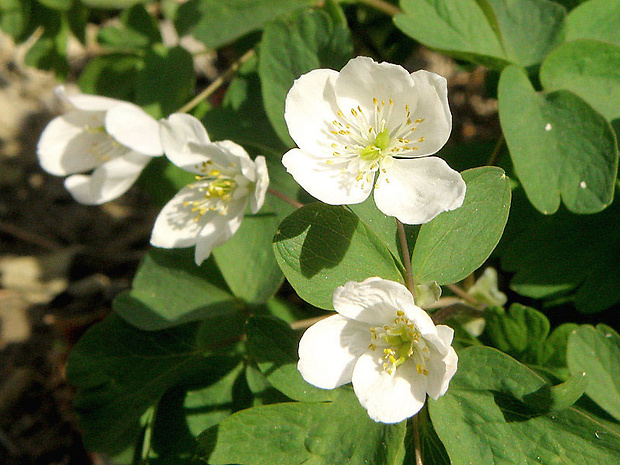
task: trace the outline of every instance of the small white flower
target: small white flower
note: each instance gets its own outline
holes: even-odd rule
[[[351,382],[358,399],[373,420],[385,423],[396,423],[414,415],[422,408],[427,394],[436,399],[444,394],[457,367],[457,354],[451,346],[454,332],[450,327],[443,325],[436,326],[426,312],[414,304],[413,296],[402,284],[376,277],[360,282],[349,282],[335,290],[333,298],[334,307],[338,314],[320,321],[307,330],[300,341],[298,369],[306,381],[320,388],[329,389]]]
[[[388,63],[378,63],[367,57],[354,58],[339,72],[328,69],[318,69],[301,76],[294,84],[286,97],[285,116],[290,134],[299,147],[286,153],[281,161],[300,185],[312,195],[323,202],[335,205],[361,203],[368,197],[373,186],[376,205],[382,212],[407,224],[424,224],[442,212],[458,208],[463,202],[466,186],[459,173],[453,170],[441,159],[436,157],[420,158],[437,152],[448,140],[452,123],[447,98],[447,82],[442,76],[422,70],[410,74],[400,66]]]
[[[209,256],[213,248],[223,244],[233,236],[240,226],[248,203],[253,214],[262,207],[269,182],[265,158],[260,155],[253,161],[242,147],[231,141],[211,142],[207,133],[199,120],[188,114],[173,114],[166,120],[161,120],[161,140],[167,157],[176,165],[185,170],[196,174],[196,181],[188,185],[170,200],[157,217],[152,233],[151,245],[164,248],[182,248],[196,245],[195,260],[198,266]]]
[[[77,202],[90,205],[100,204],[110,201],[122,195],[132,186],[152,157],[163,155],[159,135],[159,124],[139,107],[130,103],[105,97],[82,94],[66,94],[63,87],[59,86],[56,90],[57,95],[68,102],[75,109],[52,120],[44,130],[38,143],[37,150],[39,161],[42,168],[53,175],[62,176],[70,175],[65,181],[65,186]],[[92,170],[92,175],[78,174],[84,173]]]

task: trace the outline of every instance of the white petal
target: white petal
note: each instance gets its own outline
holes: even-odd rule
[[[135,152],[131,152],[126,155],[114,159],[101,165],[90,175],[75,175],[68,177],[65,181],[65,186],[77,202],[89,205],[98,205],[115,199],[124,194],[135,182],[146,165],[152,158]]]
[[[369,416],[376,421],[386,423],[396,423],[404,420],[416,414],[423,407],[426,397],[426,381],[424,375],[418,375],[413,363],[406,363],[397,368],[392,376],[383,367],[382,352],[378,350],[367,352],[360,357],[355,366],[352,379],[354,390],[362,406],[367,409]]]
[[[427,377],[427,391],[429,396],[435,399],[445,394],[448,388],[451,379],[457,370],[458,356],[453,348],[449,347],[446,355],[442,357],[435,353],[431,352],[431,357],[427,364],[428,373]]]
[[[333,315],[315,324],[306,330],[299,344],[299,357],[298,368],[304,379],[309,383],[322,389],[332,389],[351,381],[355,362],[359,356],[365,352],[371,341],[371,336],[368,326],[338,315]]]
[[[139,153],[152,156],[157,156],[162,155],[163,151],[160,139],[159,127],[159,123],[136,105],[125,103],[110,109],[106,114],[105,121],[106,131],[117,141],[123,145]]]
[[[424,138],[423,142],[416,142],[415,145],[420,148],[413,153],[416,157],[434,154],[445,145],[451,132],[452,124],[452,118],[448,103],[446,79],[439,75],[423,70],[410,74],[415,83],[418,100],[417,105],[411,116],[412,120],[421,119],[425,120],[417,124],[417,129],[411,138]]]
[[[89,128],[103,127],[103,113],[77,111],[73,111],[55,118],[47,126],[40,137],[37,147],[37,153],[41,167],[49,173],[60,176],[88,171],[101,164],[102,160],[92,154],[92,148],[108,140],[109,136],[102,131],[87,130]]]
[[[348,62],[342,69],[335,83],[335,93],[339,107],[345,115],[350,116],[350,110],[360,107],[372,126],[374,123],[375,105],[372,99],[376,99],[379,105],[384,104],[384,116],[387,116],[391,99],[394,105],[387,125],[392,129],[397,125],[406,121],[406,105],[411,109],[416,108],[418,95],[415,83],[409,72],[399,65],[384,62],[378,63],[367,57],[356,57]]]
[[[330,132],[335,129],[332,123],[336,117],[338,110],[334,93],[334,83],[339,73],[329,69],[317,69],[301,76],[295,81],[286,98],[284,115],[291,137],[302,150],[318,155],[330,156],[333,151],[330,145],[334,140],[334,135]]]
[[[356,181],[357,173],[350,173],[337,166],[326,164],[325,158],[297,149],[291,149],[283,156],[282,162],[295,179],[309,194],[325,203],[333,205],[355,204],[363,202],[368,196],[372,188],[372,182]]]
[[[229,204],[229,213],[226,215],[217,215],[203,227],[199,233],[198,239],[196,244],[195,257],[196,264],[199,265],[210,256],[211,252],[214,248],[223,244],[231,238],[236,232],[240,226],[243,219],[246,201],[238,202],[238,205]]]
[[[343,316],[375,326],[381,326],[393,320],[396,316],[396,312],[405,306],[414,307],[413,298],[410,292],[402,284],[377,277],[373,277],[360,282],[351,281],[335,289],[333,296],[333,304],[336,311]]]
[[[191,207],[183,204],[188,201],[195,200],[203,196],[197,188],[185,187],[180,191],[166,204],[157,217],[153,229],[150,241],[152,245],[164,248],[181,248],[195,245],[200,231],[208,221],[219,213],[211,211],[199,217],[199,221],[194,221],[197,217],[197,213],[191,211]]]
[[[432,342],[434,346],[438,346],[438,350],[441,350],[444,355],[447,347],[444,345],[443,340],[438,337],[437,328],[428,313],[414,304],[412,305],[408,303],[403,303],[400,309],[404,312],[406,317],[413,322],[423,337]]]
[[[442,212],[453,210],[461,206],[465,196],[466,186],[460,174],[450,168],[444,160],[436,157],[414,159],[395,159],[392,165],[385,172],[380,174],[374,193],[376,205],[384,214],[395,217],[405,224],[420,224],[427,223]]]
[[[69,102],[76,109],[88,111],[107,111],[115,106],[126,102],[120,100],[94,95],[83,94],[79,93],[67,94],[64,86],[57,86],[54,91],[58,97]]]
[[[256,168],[256,174],[255,189],[249,199],[251,212],[254,214],[258,212],[263,205],[269,184],[269,176],[267,167],[265,157],[258,155],[254,161]]]
[[[163,149],[166,155],[175,165],[192,172],[196,172],[195,166],[205,161],[205,156],[193,147],[198,146],[203,146],[211,143],[208,135],[204,127],[200,121],[191,115],[183,114],[171,114],[168,119],[160,121],[160,132]]]

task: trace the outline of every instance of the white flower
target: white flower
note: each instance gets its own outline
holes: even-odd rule
[[[376,205],[382,212],[407,224],[425,224],[442,212],[458,208],[463,202],[466,186],[459,173],[453,170],[441,159],[436,157],[420,158],[437,152],[447,142],[451,129],[451,115],[448,105],[446,79],[436,74],[421,70],[411,74],[400,66],[388,63],[378,63],[367,57],[354,58],[339,72],[328,69],[313,70],[297,79],[286,97],[285,116],[290,134],[299,147],[286,153],[281,161],[300,185],[312,195],[323,202],[335,205],[360,203],[368,197],[373,186]]]
[[[42,168],[53,175],[63,176],[70,175],[65,181],[65,186],[77,202],[90,205],[100,204],[110,201],[122,195],[132,186],[152,157],[162,155],[158,122],[136,105],[119,100],[98,96],[82,94],[67,95],[60,85],[56,90],[57,95],[70,103],[75,109],[52,120],[44,130],[38,143],[37,150],[39,161]],[[91,175],[77,174],[92,171]]]
[[[360,402],[373,420],[386,423],[396,423],[414,415],[422,408],[427,394],[435,399],[444,394],[457,367],[457,354],[451,346],[454,332],[450,327],[443,325],[435,326],[429,315],[415,304],[412,295],[402,284],[374,277],[361,282],[349,282],[335,290],[333,298],[334,307],[338,314],[320,321],[307,330],[300,341],[298,369],[306,381],[320,388],[331,389],[352,381],[354,390]]]
[[[186,186],[168,202],[156,219],[151,238],[151,245],[166,248],[181,248],[196,245],[195,260],[198,266],[209,256],[213,248],[222,244],[231,238],[240,226],[249,202],[251,213],[256,213],[263,205],[269,181],[265,158],[260,155],[253,161],[242,147],[231,141],[211,142],[207,133],[198,119],[186,114],[173,114],[166,120],[161,120],[161,140],[167,157],[176,165],[185,170],[196,174],[196,181]]]

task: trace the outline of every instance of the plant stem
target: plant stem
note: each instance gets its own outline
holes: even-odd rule
[[[304,206],[304,204],[297,201],[289,197],[282,193],[271,188],[267,188],[267,192],[275,196],[288,203],[296,208],[300,208]]]
[[[383,0],[356,0],[360,3],[368,6],[384,13],[391,16],[402,13],[402,10],[397,6]]]
[[[256,53],[255,49],[250,49],[235,62],[221,75],[202,91],[177,111],[180,113],[186,113],[192,110],[201,102],[213,94],[217,89],[234,76],[243,63],[254,57]]]
[[[420,430],[419,421],[419,416],[421,412],[420,410],[416,415],[413,416],[411,421],[412,425],[413,435],[413,440],[415,456],[415,465],[423,465],[421,446]]]
[[[445,286],[447,287],[455,294],[460,297],[464,300],[474,305],[478,305],[481,303],[476,299],[470,295],[458,286],[454,284],[449,284]]]
[[[415,299],[415,290],[410,256],[409,251],[406,234],[403,223],[397,219],[395,219],[396,221],[401,250],[405,267],[406,275],[406,283],[407,287]]]
[[[497,163],[498,158],[505,141],[504,135],[502,134],[498,140],[494,149],[486,164],[488,166],[492,166],[496,164],[494,163]]]

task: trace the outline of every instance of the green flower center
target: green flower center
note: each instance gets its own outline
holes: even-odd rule
[[[399,310],[393,324],[370,328],[372,341],[368,348],[375,350],[379,347],[383,348],[383,367],[390,375],[394,373],[397,367],[412,359],[416,364],[416,369],[419,374],[427,375],[426,361],[430,358],[430,351],[424,339],[413,322],[407,318],[403,312]]]
[[[370,162],[376,161],[384,157],[384,151],[389,147],[390,143],[390,131],[386,128],[377,134],[374,141],[365,147],[361,149],[360,153],[360,157],[365,161]]]

